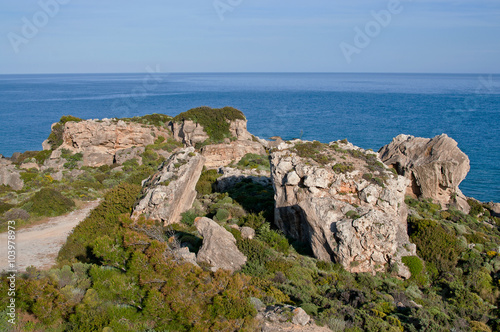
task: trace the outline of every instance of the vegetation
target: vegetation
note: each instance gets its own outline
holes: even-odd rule
[[[52,126],[52,130],[48,138],[48,142],[51,146],[51,149],[54,150],[61,146],[63,142],[63,138],[64,126],[67,122],[78,122],[83,121],[82,119],[69,115],[67,116],[62,116],[59,122],[55,124]]]
[[[271,170],[270,169],[270,165],[269,158],[267,155],[262,155],[254,154],[248,153],[250,154],[246,154],[236,165],[236,168],[243,169],[247,168],[252,169],[267,171]]]
[[[200,124],[209,137],[208,141],[204,144],[220,143],[223,142],[225,138],[231,138],[230,127],[230,121],[241,120],[247,120],[241,111],[231,107],[226,107],[219,109],[214,109],[204,106],[189,110],[180,114],[173,118],[173,122],[181,122],[186,120],[190,120]]]
[[[167,125],[172,119],[172,117],[164,114],[160,114],[154,113],[155,114],[143,115],[145,116],[140,116],[129,118],[124,118],[118,119],[128,122],[132,122],[159,127],[163,127]]]
[[[74,201],[64,196],[58,191],[54,189],[47,188],[43,188],[35,194],[23,204],[24,209],[29,212],[35,215],[42,216],[58,216],[68,212],[72,210],[75,206]]]
[[[309,158],[322,165],[328,164],[334,160],[332,156],[325,152],[329,145],[315,141],[312,142],[308,142],[298,143],[294,145],[293,151],[303,158]]]
[[[274,193],[271,184],[248,177],[221,193],[214,184],[220,176],[215,170],[204,170],[196,187],[198,194],[193,207],[182,215],[182,222],[169,228],[143,218],[132,222],[130,214],[141,190],[140,184],[163,162],[162,151],[173,151],[179,144],[159,136],[144,152],[141,165],[134,159],[125,162],[122,167],[107,166],[78,168],[80,156],[63,151],[68,164],[60,181],[51,177],[52,171],[24,170],[21,175],[26,184],[26,189],[15,191],[5,186],[0,187],[0,222],[64,213],[72,209],[75,201],[104,197],[99,206],[76,227],[59,253],[57,266],[45,272],[30,268],[16,280],[19,331],[256,331],[256,311],[249,298],[256,297],[266,305],[289,304],[303,308],[318,324],[327,326],[333,331],[500,331],[500,223],[484,204],[470,200],[471,212],[467,215],[453,209],[447,210],[429,200],[405,199],[409,210],[408,229],[411,242],[417,245],[417,256],[402,257],[402,263],[413,273],[409,280],[396,278],[397,264],[375,275],[365,273],[353,274],[333,262],[319,261],[304,253],[298,244],[273,227]],[[207,265],[195,266],[178,259],[174,250],[182,245],[194,252],[199,251],[202,241],[194,226],[194,219],[201,216],[211,217],[235,236],[237,246],[248,258],[242,270],[232,275],[224,271],[212,272]],[[365,161],[364,179],[382,185],[390,174],[371,154],[353,150],[344,150],[336,143],[329,147],[347,159],[332,166],[337,172],[348,172],[351,162]],[[324,144],[318,142],[298,143],[293,150],[304,158],[324,166],[335,161]],[[244,169],[269,168],[267,156],[247,155],[234,166]],[[19,159],[42,163],[49,154],[45,151],[24,153]],[[136,121],[144,124],[163,125],[168,117],[156,115]],[[6,330],[7,301],[0,302],[0,330]],[[254,239],[243,239],[236,226],[254,228]],[[7,294],[8,284],[5,274],[0,283],[0,293]],[[360,216],[352,210],[345,215],[353,220]]]

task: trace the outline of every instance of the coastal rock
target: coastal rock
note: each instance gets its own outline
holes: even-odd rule
[[[246,262],[246,258],[238,249],[236,245],[236,240],[232,234],[212,220],[204,217],[195,219],[195,225],[198,231],[203,238],[203,243],[197,255],[197,260],[199,263],[203,262],[211,265],[214,272],[219,269],[228,270],[232,272],[240,269]]]
[[[205,141],[209,138],[208,134],[204,130],[204,129],[201,125],[190,120],[185,120],[181,122],[172,122],[171,127],[172,125],[173,138],[178,141],[179,141],[188,146],[194,146],[198,143],[201,143]]]
[[[20,172],[11,161],[5,158],[0,158],[0,185],[4,185],[9,186],[14,190],[21,190],[24,186],[24,181],[21,179]]]
[[[388,264],[399,264],[400,276],[409,278],[409,271],[401,262],[401,256],[415,255],[415,246],[409,242],[406,219],[407,213],[404,201],[405,190],[409,182],[406,178],[396,175],[380,161],[375,153],[358,148],[349,143],[333,142],[328,145],[315,142],[305,142],[297,140],[288,143],[283,143],[271,152],[271,176],[275,190],[276,207],[275,212],[275,224],[288,236],[310,244],[316,259],[339,262],[350,272],[370,272],[383,271]]]
[[[233,162],[237,163],[239,161],[248,153],[262,155],[266,153],[264,148],[261,143],[248,140],[237,140],[227,144],[221,144],[209,145],[202,148],[202,155],[206,158],[206,162],[205,166],[208,168],[218,168],[229,165]]]
[[[196,197],[196,192],[195,187],[203,168],[204,161],[204,157],[195,152],[193,147],[188,148],[182,149],[172,155],[168,160],[163,163],[158,172],[143,182],[142,198],[135,207],[132,216],[135,220],[143,213],[147,218],[161,221],[166,225],[180,222],[182,213],[190,209]]]
[[[469,157],[458,148],[456,141],[446,135],[442,134],[431,139],[404,135],[400,135],[394,138],[392,142],[379,150],[380,159],[387,165],[394,168],[400,174],[412,181],[408,187],[408,193],[416,197],[429,198],[440,204],[443,208],[451,204],[468,214],[469,208],[464,196],[458,187],[470,169]]]
[[[121,150],[147,146],[153,144],[157,137],[172,138],[170,128],[123,121],[114,119],[105,119],[103,120],[89,120],[78,122],[68,122],[64,124],[63,143],[57,150],[66,149],[74,153],[83,152],[84,166],[91,166],[95,167],[103,165],[111,165],[115,160],[116,153]],[[123,160],[123,154],[121,154],[121,160]]]

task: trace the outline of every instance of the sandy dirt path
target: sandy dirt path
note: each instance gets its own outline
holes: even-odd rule
[[[46,269],[54,265],[58,252],[75,226],[87,216],[99,203],[99,201],[94,201],[86,204],[82,209],[74,211],[66,215],[50,218],[45,223],[22,229],[16,232],[16,260],[18,272],[25,271],[27,267],[32,265],[40,269]],[[0,233],[0,271],[8,269],[7,247],[8,243],[7,233]]]

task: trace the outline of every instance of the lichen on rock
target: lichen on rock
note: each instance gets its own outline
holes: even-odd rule
[[[358,148],[349,143],[340,141],[326,144],[296,140],[288,143],[283,142],[271,152],[271,173],[276,199],[275,223],[286,235],[303,242],[309,243],[315,256],[320,260],[340,262],[349,272],[371,272],[382,271],[389,265],[399,264],[399,275],[408,279],[410,273],[401,262],[401,256],[415,255],[415,246],[409,242],[406,219],[407,215],[404,197],[408,179],[396,175],[379,160],[376,153]]]

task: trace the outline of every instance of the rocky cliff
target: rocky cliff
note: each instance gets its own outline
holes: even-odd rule
[[[409,271],[400,261],[402,256],[415,254],[415,246],[409,242],[406,219],[407,213],[404,201],[405,189],[409,182],[406,178],[397,175],[379,161],[376,153],[365,151],[348,143],[336,142],[325,144],[297,140],[289,143],[282,143],[271,151],[271,175],[275,192],[276,207],[275,214],[275,224],[288,236],[310,244],[317,259],[339,262],[350,272],[373,272],[383,270],[388,264],[399,265],[399,274],[404,277],[409,277]]]
[[[446,135],[442,134],[431,139],[404,135],[400,135],[394,138],[392,142],[379,150],[380,157],[384,163],[395,169],[398,173],[409,179],[408,193],[416,197],[429,198],[440,204],[444,209],[451,204],[465,213],[469,213],[469,207],[464,196],[458,187],[465,177],[470,169],[469,157],[458,148],[456,141]]]

